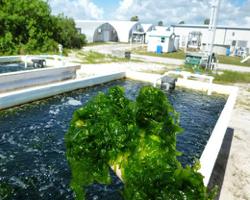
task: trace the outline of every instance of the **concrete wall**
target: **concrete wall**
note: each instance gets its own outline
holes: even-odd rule
[[[51,84],[47,85],[39,86],[11,92],[5,93],[0,94],[0,110],[26,103],[37,100],[45,98],[66,92],[67,92],[78,89],[92,86],[104,83],[115,80],[120,79],[125,77],[125,72],[119,72],[121,73],[116,73],[98,76],[89,77],[89,78],[78,79],[61,82]]]
[[[59,67],[60,66],[64,66],[66,65],[64,60],[65,58],[66,57],[55,55],[23,55],[21,56],[0,56],[0,63],[6,63],[21,62],[26,63],[24,62],[31,63],[32,63],[32,59],[37,59],[37,58],[41,59],[45,59],[46,61],[46,66],[55,66]]]
[[[156,80],[160,78],[161,75],[128,71],[126,72],[110,73],[110,74],[85,78],[77,80],[66,81],[61,83],[57,83],[33,88],[29,88],[24,90],[12,92],[10,93],[0,94],[0,110],[32,101],[44,98],[58,94],[66,92],[107,82],[123,78],[127,78],[137,80],[148,82],[154,84]],[[200,171],[204,177],[204,184],[207,185],[213,170],[214,165],[221,147],[229,122],[236,100],[237,96],[238,88],[231,86],[226,86],[214,84],[211,91],[215,92],[229,95],[228,99],[212,133],[208,142],[204,150],[200,159],[201,167]],[[177,84],[178,87],[183,87],[203,91],[207,91],[210,86],[208,83],[198,81],[182,79],[178,79]],[[119,169],[117,172],[119,176]]]
[[[228,86],[213,84],[212,88],[212,92],[229,95],[226,103],[218,120],[212,133],[202,154],[200,160],[201,168],[199,171],[204,177],[204,185],[208,185],[213,169],[221,147],[226,131],[228,127],[232,112],[237,98],[238,88],[233,86]],[[183,79],[179,78],[176,84],[177,87],[182,87],[197,90],[204,91],[208,91],[209,87],[210,87],[209,83],[202,82],[198,81]],[[145,73],[131,72],[127,72],[125,77],[137,80],[146,81],[154,84],[156,80],[160,78],[160,75],[151,74]]]
[[[17,62],[21,62],[22,60],[22,56],[1,56],[0,59],[0,63],[6,63]]]
[[[79,67],[81,66],[69,66],[65,67],[60,67],[46,68],[33,70],[25,71],[15,72],[0,74],[0,93],[19,89],[26,87],[32,87],[38,85],[42,85],[54,82],[70,79],[72,79],[76,77],[76,70],[81,68]]]

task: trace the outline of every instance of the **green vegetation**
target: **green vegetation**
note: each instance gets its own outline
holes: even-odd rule
[[[80,48],[85,42],[85,36],[78,33],[75,27],[75,24],[73,20],[62,15],[55,16],[51,15],[51,11],[47,1],[39,0],[1,0],[0,3],[0,54],[2,55],[25,54],[34,52],[56,52],[58,43],[62,44],[66,48]]]
[[[250,67],[250,63],[249,62],[245,63],[243,63],[239,62],[243,59],[239,57],[238,57],[218,55],[217,57],[219,61],[219,63],[227,64],[232,65],[236,65]]]
[[[184,52],[185,51],[180,50],[176,52],[169,53],[157,54],[153,52],[147,52],[147,51],[146,47],[142,48],[139,48],[135,50],[134,51],[133,53],[144,55],[158,57],[172,58],[177,59],[185,59],[185,55],[186,56]]]
[[[223,71],[223,73],[219,74],[212,75],[216,78],[215,79],[214,81],[220,83],[250,83],[250,73],[242,72],[227,71]]]
[[[159,21],[158,24],[158,26],[163,26],[164,25],[163,21]]]
[[[169,53],[157,54],[153,52],[147,52],[146,48],[145,47],[143,48],[139,48],[135,50],[134,49],[134,53],[144,55],[158,57],[172,58],[177,59],[185,59],[186,55],[184,51],[180,50],[176,52]],[[217,59],[219,60],[219,63],[242,66],[250,67],[250,63],[249,62],[245,63],[241,63],[241,58],[239,57],[225,56],[221,55],[217,55]]]
[[[0,184],[0,199],[2,200],[6,200],[11,199],[12,194],[14,190],[9,184],[2,182]]]
[[[209,25],[210,23],[210,19],[208,18],[207,17],[204,21],[204,25]]]
[[[130,19],[130,21],[135,21],[135,22],[139,21],[139,17],[137,16],[132,16]]]
[[[67,158],[71,169],[72,175],[71,186],[76,195],[76,199],[85,199],[85,191],[86,187],[96,182],[107,184],[111,182],[109,170],[112,165],[115,171],[120,169],[122,178],[124,183],[124,188],[121,192],[124,198],[128,200],[142,200],[146,199],[159,200],[176,200],[193,199],[212,200],[214,196],[214,192],[209,192],[203,183],[203,176],[198,172],[199,164],[196,164],[192,167],[187,166],[184,169],[176,157],[181,154],[176,150],[176,136],[182,130],[179,126],[179,122],[178,115],[173,108],[162,91],[150,86],[141,89],[136,101],[132,101],[126,98],[124,93],[124,89],[120,87],[111,88],[106,95],[101,92],[83,107],[75,111],[69,130],[65,137],[67,152]]]

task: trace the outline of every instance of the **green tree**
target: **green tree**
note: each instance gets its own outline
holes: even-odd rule
[[[164,25],[163,21],[159,21],[158,24],[158,26],[163,26]]]
[[[210,19],[206,18],[204,21],[204,25],[209,25],[210,23]]]
[[[180,21],[179,24],[185,24],[185,21]]]
[[[57,51],[57,47],[58,43],[62,43],[66,48],[80,48],[85,42],[85,37],[79,34],[76,29],[74,21],[61,15],[59,16],[52,16],[50,8],[47,1],[41,0],[1,0],[0,3],[1,8],[0,11],[0,39],[1,43],[0,50],[0,54],[32,53],[32,52],[36,51],[40,52]]]
[[[83,44],[87,43],[86,42],[86,38],[85,35],[79,33],[75,27],[75,23],[73,19],[71,18],[66,17],[62,14],[53,17],[54,33],[53,37],[56,38],[56,41],[61,44],[65,47],[70,48],[81,48]]]
[[[130,20],[131,21],[139,21],[139,17],[137,16],[132,16]]]

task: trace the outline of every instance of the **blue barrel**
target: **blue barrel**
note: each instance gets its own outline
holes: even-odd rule
[[[230,48],[227,48],[226,51],[226,56],[230,56]]]
[[[162,54],[162,51],[163,49],[161,45],[158,45],[156,49],[156,53],[158,54]]]

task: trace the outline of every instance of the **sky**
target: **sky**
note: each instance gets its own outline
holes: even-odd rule
[[[48,0],[53,14],[63,13],[67,16],[76,19],[82,19],[87,20],[91,19],[102,20],[128,20],[133,16],[138,15],[141,22],[157,24],[158,21],[163,21],[165,25],[176,24],[183,20],[187,24],[203,24],[204,19],[209,18],[210,14],[210,2],[213,0]],[[250,0],[222,0],[218,24],[222,25],[239,26],[250,27]]]

